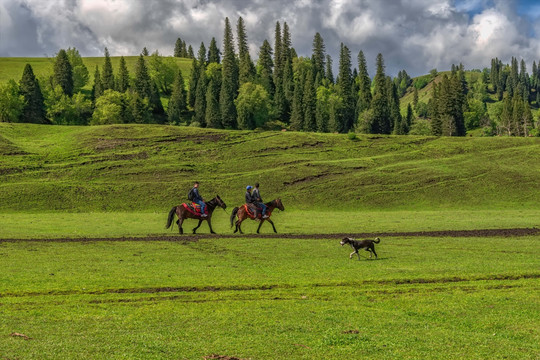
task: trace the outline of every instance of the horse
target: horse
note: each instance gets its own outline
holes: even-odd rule
[[[205,219],[208,223],[211,234],[215,234],[212,228],[211,221],[212,214],[216,207],[218,206],[226,210],[226,205],[217,194],[216,197],[206,203],[208,211],[208,217],[202,217],[191,212],[187,210],[184,206],[184,204],[173,207],[170,211],[168,217],[167,224],[165,228],[167,229],[171,227],[174,216],[176,214],[178,218],[177,223],[179,227],[179,233],[183,235],[183,230],[182,226],[184,219],[190,218],[199,220],[198,225],[192,230],[194,235]]]
[[[265,219],[260,218],[260,223],[257,229],[257,234],[259,234],[259,231],[264,221],[268,221],[272,226],[275,233],[278,233],[273,222],[270,218],[272,211],[276,208],[282,211],[285,210],[280,198],[278,198],[264,204],[268,207],[266,213],[269,217]],[[234,232],[235,234],[238,230],[242,235],[241,224],[246,218],[251,218],[251,216],[247,213],[245,205],[239,207],[235,207],[232,212],[230,219],[231,224],[231,228],[232,228],[234,220],[237,215],[238,219],[235,224],[236,226]],[[252,220],[256,220],[253,217]]]

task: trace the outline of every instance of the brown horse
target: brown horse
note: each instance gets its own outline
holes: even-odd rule
[[[206,220],[208,223],[211,233],[215,234],[212,228],[211,222],[212,214],[216,207],[218,206],[224,209],[226,208],[226,204],[222,201],[218,194],[216,197],[206,203],[208,211],[208,217],[202,217],[191,212],[186,209],[183,204],[178,206],[173,207],[169,213],[166,228],[167,229],[171,227],[174,216],[176,214],[178,218],[177,223],[179,227],[179,233],[183,235],[183,230],[182,226],[184,219],[190,218],[199,220],[198,224],[193,230],[193,234],[195,234],[197,229],[200,227],[202,222]]]
[[[280,199],[278,198],[274,200],[264,204],[268,207],[266,213],[269,217],[263,220],[260,216],[256,218],[252,217],[248,214],[244,205],[239,207],[235,207],[232,212],[230,220],[231,222],[231,228],[232,228],[235,217],[239,217],[235,224],[236,225],[234,233],[238,232],[239,230],[242,235],[241,224],[246,218],[250,218],[253,220],[260,219],[260,223],[257,229],[257,233],[259,234],[259,231],[264,221],[268,221],[272,226],[275,233],[277,233],[277,231],[272,220],[270,218],[272,211],[276,208],[282,211],[285,210]]]

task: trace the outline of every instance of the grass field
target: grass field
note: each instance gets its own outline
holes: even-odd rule
[[[203,240],[196,242],[150,242],[0,243],[2,281],[0,285],[0,357],[21,359],[94,358],[125,359],[199,359],[214,354],[249,359],[379,358],[392,359],[424,358],[435,359],[461,358],[466,359],[536,359],[540,354],[538,320],[540,316],[538,291],[540,236],[517,238],[384,238],[377,248],[379,260],[348,260],[349,249],[340,247],[337,239],[309,240],[236,238]],[[8,334],[25,334],[29,340]]]
[[[0,123],[0,359],[353,359],[536,359],[540,358],[540,233],[532,229],[524,235],[501,232],[497,229],[539,228],[540,139],[361,136],[355,142],[342,135],[301,133],[224,131],[165,126],[135,126],[71,127]],[[184,201],[193,180],[201,181],[201,193],[209,199],[218,193],[228,205],[227,212],[218,209],[213,218],[214,229],[222,235],[207,237],[176,236],[178,229],[163,229],[170,208]],[[261,228],[266,237],[253,236],[257,223],[250,221],[242,226],[247,235],[230,237],[229,212],[242,203],[245,185],[259,181],[266,201],[281,196],[286,210],[272,215],[279,233],[272,236],[268,223]],[[339,233],[386,233],[377,248],[378,260],[348,258],[351,249],[339,246]],[[473,236],[455,230],[493,229],[495,233]],[[429,235],[414,232],[442,230],[449,234]],[[191,219],[184,227],[187,233],[197,224]],[[209,233],[204,223],[198,233]]]

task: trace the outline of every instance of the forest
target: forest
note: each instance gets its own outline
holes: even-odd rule
[[[207,49],[203,41],[195,55],[192,47],[179,37],[174,45],[174,57],[161,56],[157,50],[151,54],[145,47],[136,61],[134,73],[130,73],[122,56],[115,72],[109,53],[105,47],[103,65],[89,70],[76,48],[60,49],[53,59],[51,75],[36,77],[30,63],[26,65],[19,81],[10,80],[0,85],[0,121],[71,125],[93,125],[123,123],[151,123],[213,128],[250,130],[254,129],[307,131],[316,132],[452,136],[464,136],[471,132],[484,136],[540,136],[539,119],[534,116],[540,102],[540,66],[534,61],[529,75],[525,61],[513,57],[509,65],[496,58],[492,59],[490,68],[479,70],[465,70],[462,64],[453,65],[450,71],[439,73],[435,68],[426,75],[412,79],[403,69],[393,78],[386,74],[383,54],[377,54],[375,76],[368,74],[366,57],[361,49],[354,57],[347,45],[341,43],[336,74],[332,57],[326,53],[324,41],[319,33],[314,34],[311,56],[299,56],[292,44],[292,37],[287,23],[276,22],[273,46],[267,39],[260,47],[256,61],[251,58],[244,20],[240,17],[237,22],[235,35],[230,21],[226,17],[221,50],[213,37]],[[173,58],[191,58],[190,72],[184,75]],[[410,98],[406,106],[401,101]],[[420,99],[420,90],[426,94]]]

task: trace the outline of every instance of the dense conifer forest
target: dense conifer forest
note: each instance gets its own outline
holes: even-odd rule
[[[393,78],[386,73],[383,54],[377,54],[375,74],[368,74],[367,60],[362,50],[352,50],[342,42],[340,46],[339,58],[335,60],[326,52],[324,40],[318,32],[313,36],[311,56],[299,56],[295,50],[287,23],[276,22],[273,43],[265,39],[260,47],[257,60],[251,57],[244,20],[240,16],[235,27],[226,17],[221,50],[214,36],[206,46],[202,41],[196,54],[192,46],[179,38],[174,45],[174,57],[188,58],[192,61],[189,74],[183,74],[173,58],[160,55],[157,51],[151,54],[145,47],[138,58],[134,71],[131,75],[122,57],[116,72],[105,47],[103,65],[88,70],[76,48],[61,49],[54,58],[52,76],[37,78],[31,66],[27,64],[19,81],[12,80],[0,85],[0,121],[74,125],[93,125],[119,123],[152,123],[228,129],[287,129],[297,131],[407,135],[465,136],[468,132],[482,135],[539,136],[539,119],[532,116],[540,103],[540,66],[534,61],[529,74],[526,62],[513,57],[509,65],[496,58],[491,61],[491,66],[482,70],[465,70],[462,64],[453,65],[450,71],[440,73],[434,68],[428,75],[412,78],[403,69]],[[89,91],[90,71],[93,71],[93,85]],[[401,102],[405,97],[412,98],[405,107]],[[420,100],[419,91],[429,94]]]

